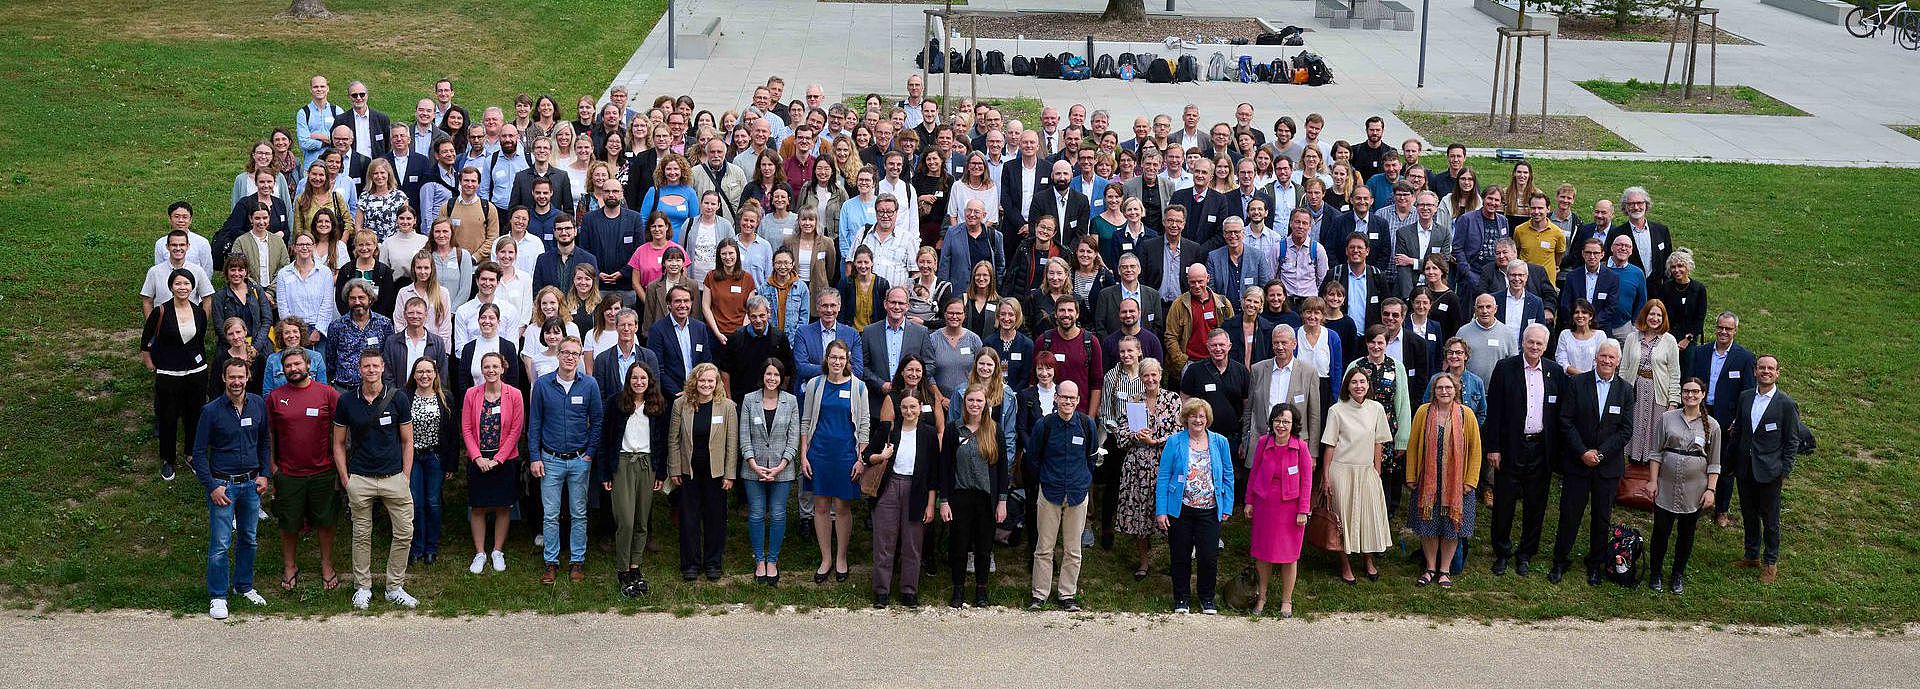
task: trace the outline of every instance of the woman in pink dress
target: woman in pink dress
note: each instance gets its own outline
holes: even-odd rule
[[[1291,599],[1297,575],[1297,568],[1311,507],[1313,460],[1307,444],[1300,438],[1294,406],[1275,405],[1269,417],[1270,433],[1258,439],[1253,456],[1244,511],[1251,520],[1251,551],[1259,581],[1259,596],[1253,610],[1254,615],[1263,615],[1273,563],[1280,563],[1282,572],[1281,617],[1292,617]]]

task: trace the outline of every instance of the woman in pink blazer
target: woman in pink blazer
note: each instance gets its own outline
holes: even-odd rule
[[[1262,436],[1256,443],[1247,490],[1245,513],[1251,520],[1251,554],[1254,559],[1259,583],[1259,596],[1253,611],[1256,616],[1263,613],[1267,598],[1266,594],[1273,563],[1282,565],[1281,617],[1292,617],[1291,598],[1297,575],[1297,568],[1311,507],[1313,460],[1307,444],[1299,437],[1300,430],[1293,405],[1275,405],[1269,416],[1270,433]]]
[[[470,573],[478,575],[490,561],[495,572],[505,571],[503,551],[512,507],[518,498],[519,444],[525,430],[525,404],[522,392],[502,381],[508,362],[498,351],[483,355],[480,365],[483,383],[467,390],[462,408],[462,436],[469,461],[467,475],[470,512],[469,521],[476,554],[469,568]],[[494,532],[491,550],[487,546],[486,532],[489,515],[493,521]]]

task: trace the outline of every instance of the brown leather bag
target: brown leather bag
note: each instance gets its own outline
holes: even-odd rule
[[[1324,491],[1316,489],[1313,493],[1311,512],[1305,535],[1306,542],[1321,549],[1333,552],[1343,552],[1343,529],[1338,514],[1333,509],[1328,496]]]
[[[1650,511],[1654,505],[1655,490],[1650,463],[1634,461],[1628,461],[1616,491],[1615,501],[1616,505]]]

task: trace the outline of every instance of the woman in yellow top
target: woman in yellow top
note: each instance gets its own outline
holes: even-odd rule
[[[1432,401],[1416,410],[1412,420],[1406,458],[1406,485],[1409,495],[1408,527],[1420,537],[1425,568],[1415,582],[1418,587],[1437,582],[1441,588],[1451,588],[1454,583],[1439,563],[1452,563],[1458,540],[1472,535],[1476,516],[1475,488],[1479,483],[1482,449],[1478,420],[1471,408],[1460,402],[1461,383],[1454,373],[1442,372],[1432,378]]]
[[[1327,447],[1318,466],[1321,475],[1315,479],[1338,518],[1342,530],[1341,579],[1349,585],[1357,583],[1349,559],[1350,554],[1362,553],[1369,581],[1378,580],[1378,570],[1374,563],[1374,555],[1385,551],[1391,544],[1392,533],[1388,520],[1381,474],[1385,448],[1394,439],[1384,406],[1367,397],[1373,385],[1366,371],[1350,367],[1343,378],[1341,401],[1328,408],[1322,442]]]

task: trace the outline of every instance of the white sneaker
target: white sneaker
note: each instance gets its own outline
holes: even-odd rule
[[[224,620],[229,617],[228,604],[226,599],[222,598],[211,599],[208,613],[210,618],[216,620]]]
[[[544,547],[544,541],[543,534],[535,534],[533,539],[534,547]]]
[[[995,553],[990,552],[989,555],[989,568],[988,566],[989,573],[997,573],[997,561],[995,557]]]
[[[386,600],[400,606],[411,609],[417,607],[419,601],[409,594],[402,587],[391,587],[386,590],[385,597]]]
[[[259,606],[266,606],[269,602],[255,589],[250,589],[241,594],[243,597],[252,604]]]
[[[352,604],[355,609],[364,610],[368,608],[372,597],[371,589],[361,588],[356,590],[352,597]]]
[[[476,553],[468,569],[471,574],[478,575],[483,571],[488,559],[486,553]]]
[[[506,562],[503,551],[495,550],[491,554],[491,566],[495,572],[504,572],[506,569]]]

